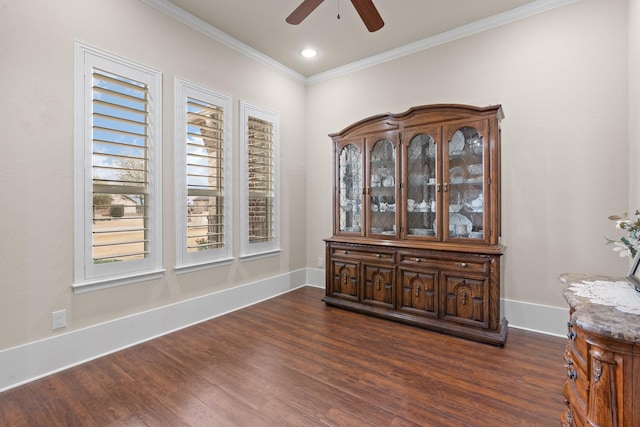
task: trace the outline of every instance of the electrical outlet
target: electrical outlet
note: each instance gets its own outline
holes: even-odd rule
[[[322,257],[318,257],[318,267],[323,268],[324,266],[324,258]]]
[[[67,325],[66,313],[66,309],[62,309],[64,310],[55,311],[51,313],[51,317],[52,327],[53,330],[66,327]]]

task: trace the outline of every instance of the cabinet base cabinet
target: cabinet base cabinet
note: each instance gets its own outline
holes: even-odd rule
[[[327,295],[333,296],[337,298],[343,298],[347,300],[356,301],[358,300],[358,285],[359,279],[358,275],[359,267],[357,263],[353,263],[334,261],[331,266],[331,278],[327,280]]]
[[[414,316],[422,316],[430,318],[438,318],[437,301],[438,290],[436,286],[437,285],[438,271],[416,272],[401,267],[399,277],[399,285],[401,294],[399,298],[399,303],[398,310]]]
[[[453,335],[496,345],[504,345],[508,322],[500,316],[499,292],[500,282],[499,265],[500,255],[413,249],[398,247],[341,243],[327,241],[326,296],[322,299],[328,305]]]
[[[565,406],[560,415],[561,425],[575,427],[639,427],[640,421],[640,298],[631,281],[620,277],[567,273],[558,276],[563,285],[563,295],[569,306],[569,317],[567,325],[567,344],[562,359],[566,372],[562,389]]]
[[[566,407],[561,416],[561,426],[593,426],[602,427],[625,426],[634,427],[638,426],[640,409],[636,403],[640,395],[640,349],[637,344],[614,339],[590,332],[577,325],[573,318],[568,324],[568,342],[564,357],[564,363],[567,370],[567,377],[563,385],[563,391]]]

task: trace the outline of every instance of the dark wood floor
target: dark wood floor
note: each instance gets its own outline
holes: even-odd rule
[[[267,301],[84,364],[0,394],[0,425],[9,426],[297,426],[557,426],[563,405],[561,389],[564,373],[562,358],[566,340],[511,328],[504,348],[473,342],[325,306],[321,301],[323,289],[305,287]]]

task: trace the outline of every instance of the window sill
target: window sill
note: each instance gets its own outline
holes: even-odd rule
[[[161,269],[139,274],[116,277],[116,278],[99,279],[85,282],[72,284],[72,287],[75,294],[86,293],[120,286],[151,280],[158,279],[162,277],[165,271],[164,269]]]
[[[232,257],[204,262],[185,265],[175,266],[174,269],[176,274],[180,274],[216,267],[229,265],[233,262],[234,258]]]
[[[283,250],[281,249],[276,249],[268,251],[252,254],[248,254],[239,256],[240,261],[246,261],[264,258],[270,257],[278,255]]]

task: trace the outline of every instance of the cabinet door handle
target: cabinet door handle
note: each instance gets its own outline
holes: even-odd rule
[[[448,192],[448,183],[444,183],[443,186],[443,190],[444,192]]]
[[[567,372],[567,375],[570,380],[574,380],[577,379],[577,372],[574,370],[569,369]]]
[[[381,288],[381,281],[380,277],[377,277],[376,282],[376,286],[377,290],[380,290]]]
[[[575,331],[572,330],[567,333],[567,338],[571,340],[575,340],[577,335]]]
[[[348,274],[345,272],[343,275],[343,283],[346,285],[348,281]]]
[[[416,295],[414,296],[419,297],[419,295],[420,285],[416,285]]]
[[[466,305],[467,303],[467,292],[466,290],[462,290],[462,305]]]
[[[440,192],[441,190],[441,184],[437,183],[439,184],[436,184],[436,192]]]

